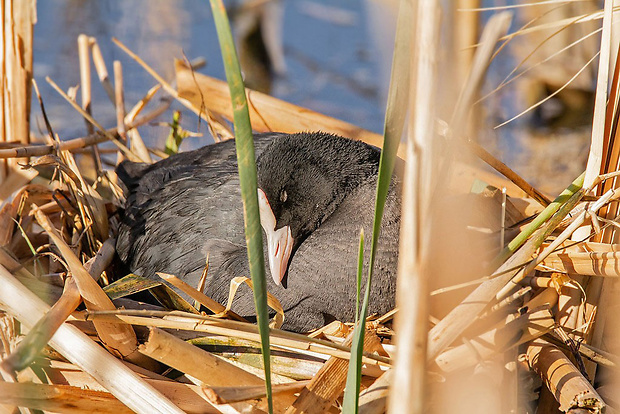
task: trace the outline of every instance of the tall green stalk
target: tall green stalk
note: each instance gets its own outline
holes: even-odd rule
[[[361,357],[363,354],[363,346],[365,329],[360,329],[364,325],[359,323],[358,317],[360,301],[361,279],[363,271],[364,243],[364,232],[362,227],[360,234],[358,257],[356,313],[356,327],[354,331],[354,335],[351,350],[352,354],[356,356],[360,355],[360,363],[352,363],[353,358],[351,358],[348,368],[344,399],[343,400],[343,412],[357,412],[360,384],[361,386]],[[368,295],[365,295],[362,307],[367,307],[368,303]],[[366,287],[366,292],[370,291],[368,283]]]
[[[245,231],[249,265],[251,278],[254,286],[254,297],[261,343],[265,375],[266,390],[268,401],[269,412],[273,414],[273,404],[271,386],[270,353],[269,336],[269,324],[262,238],[257,193],[257,181],[255,157],[253,138],[248,108],[243,81],[228,18],[222,0],[210,0],[223,59],[227,80],[230,90],[233,109],[233,118],[240,184],[244,210]]]

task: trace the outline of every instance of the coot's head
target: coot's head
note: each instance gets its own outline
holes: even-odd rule
[[[324,133],[302,133],[278,137],[265,149],[257,161],[259,204],[261,216],[261,224],[267,236],[269,264],[273,279],[276,285],[280,285],[286,273],[290,260],[301,243],[329,217],[348,194],[371,175],[376,174],[380,152],[376,149],[363,143]]]

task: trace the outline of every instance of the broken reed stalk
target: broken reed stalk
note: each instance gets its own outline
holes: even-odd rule
[[[614,278],[618,277],[618,262],[620,262],[620,252],[577,252],[555,253],[550,255],[540,263],[546,267],[542,270],[552,269],[557,272],[562,273],[569,273],[573,275],[610,277]]]
[[[120,61],[114,61],[113,66],[115,81],[114,87],[111,83],[106,66],[98,44],[95,37],[90,37],[89,41],[91,45],[92,56],[99,79],[111,102],[115,105],[117,118],[117,131],[120,138],[123,143],[127,144],[127,137],[129,140],[131,150],[144,162],[151,163],[152,161],[149,152],[136,128],[128,128],[126,124],[132,123],[138,115],[155,94],[162,86],[158,84],[149,90],[144,98],[140,101],[125,115],[124,91],[122,72],[122,66]],[[117,158],[117,165],[121,159]]]
[[[143,381],[140,377],[74,326],[64,323],[58,329],[55,335],[50,339],[49,344],[66,358],[88,373],[132,410],[141,413],[182,413],[179,409],[151,386]],[[14,276],[0,265],[0,279],[2,286],[0,290],[0,307],[27,327],[33,327],[50,309],[46,304],[27,288],[16,280]],[[106,369],[102,370],[103,365]]]
[[[116,117],[117,123],[117,131],[121,141],[127,144],[125,121],[125,110],[124,91],[124,87],[122,65],[120,61],[116,60],[113,63],[114,76],[115,96]]]
[[[143,98],[129,111],[124,120],[125,126],[130,144],[130,148],[143,160],[148,163],[152,163],[152,159],[149,152],[138,131],[137,128],[128,128],[127,125],[133,123],[136,118],[146,105],[153,97],[161,87],[158,83],[148,91],[144,98]],[[168,103],[172,100],[168,99]]]
[[[293,380],[308,380],[314,376],[329,357],[328,355],[318,354],[314,352],[300,350],[287,347],[277,346],[274,350],[271,360],[274,376],[274,383],[287,383]],[[236,362],[244,365],[244,369],[251,371],[256,370],[258,376],[262,375],[262,358],[258,352],[260,345],[254,341],[249,341],[236,338],[214,335],[208,335],[188,340],[188,342],[216,354],[226,357],[232,353]],[[372,366],[364,372],[369,376],[376,377],[376,367]]]
[[[89,37],[89,42],[91,46],[91,51],[94,65],[100,81],[107,95],[112,103],[115,103],[115,89],[110,81],[109,76],[101,50],[96,40],[97,39],[93,37]]]
[[[95,281],[98,281],[101,275],[110,264],[111,264],[115,254],[115,250],[116,238],[108,238],[102,245],[95,255],[84,264],[84,267]]]
[[[206,385],[217,386],[226,386],[234,384],[242,386],[251,385],[264,385],[262,379],[230,363],[225,360],[186,342],[158,328],[150,327],[148,338],[139,348],[139,352],[167,365],[197,378]]]
[[[530,368],[539,374],[560,405],[560,410],[565,412],[571,409],[581,408],[591,413],[603,413],[606,405],[590,383],[558,348],[541,339],[537,339],[527,346],[526,358]]]
[[[92,98],[90,58],[90,42],[88,37],[84,34],[80,34],[78,37],[78,50],[80,73],[80,81],[81,91],[82,109],[87,113],[92,116],[92,109],[91,102]],[[102,167],[100,155],[97,146],[92,146],[91,149],[95,167],[98,177],[101,173]],[[84,119],[88,135],[94,134],[94,126],[86,119]]]
[[[14,140],[27,145],[30,141],[30,130],[31,84],[33,69],[33,26],[36,19],[36,8],[34,0],[4,0],[0,9],[0,18],[3,23],[1,40],[3,44],[0,48],[0,82],[1,86],[0,103],[1,112],[0,119],[0,141],[9,141]],[[0,184],[9,176],[11,168],[19,162],[25,162],[29,160],[11,160],[7,162],[0,161]]]

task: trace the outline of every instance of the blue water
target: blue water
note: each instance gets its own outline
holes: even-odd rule
[[[38,21],[34,30],[34,76],[39,85],[49,117],[56,132],[65,140],[84,135],[86,130],[83,120],[43,79],[48,75],[65,90],[80,83],[77,51],[77,36],[82,33],[96,37],[112,77],[112,61],[117,60],[123,63],[126,108],[131,108],[156,82],[136,63],[111,42],[111,38],[116,37],[142,58],[167,80],[173,81],[173,58],[206,58],[208,64],[200,72],[223,79],[224,73],[208,0],[134,0],[130,1],[108,0],[91,1],[71,0],[49,0],[38,2]],[[284,43],[288,75],[274,84],[273,94],[277,97],[344,120],[380,133],[383,122],[383,105],[376,92],[380,87],[377,64],[367,38],[364,10],[359,0],[344,0],[337,2],[313,1],[348,11],[354,18],[350,25],[335,24],[304,14],[303,2],[285,2]],[[93,114],[98,121],[108,128],[115,125],[114,110],[98,80],[93,68]],[[150,145],[160,145],[167,134],[167,128],[150,125],[139,130]],[[199,128],[197,120],[189,111],[184,111],[183,126],[193,132]],[[188,145],[193,147],[212,142],[203,123],[199,130],[207,136],[200,138],[191,138]],[[38,104],[33,104],[33,126],[42,125]],[[168,121],[172,118],[168,112],[160,121]]]

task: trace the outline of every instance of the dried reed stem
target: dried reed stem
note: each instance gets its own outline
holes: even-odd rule
[[[612,1],[606,1],[604,6],[603,29],[601,35],[601,41],[595,106],[591,142],[586,171],[586,178],[583,184],[589,188],[601,172],[601,168],[603,159],[603,149],[605,137],[605,119],[609,74],[613,3]]]
[[[123,142],[127,143],[125,121],[125,111],[124,88],[122,65],[120,61],[116,60],[113,63],[114,75],[115,97],[116,116],[117,124],[117,132]]]
[[[121,151],[126,157],[132,161],[140,161],[137,156],[132,153],[126,146],[113,135],[104,128],[91,116],[86,112],[73,100],[50,78],[46,76],[46,80],[67,102],[89,122],[93,125],[98,128],[100,132],[106,136],[108,140],[112,141]]]
[[[500,266],[493,274],[490,280],[486,281],[471,293],[429,332],[429,348],[428,355],[429,359],[435,357],[456,339],[476,318],[482,310],[492,303],[496,296],[520,270],[522,265],[527,262],[544,240],[561,222],[583,196],[584,191],[572,187],[573,194],[557,213],[542,227],[531,236],[520,249]],[[575,181],[580,181],[582,176]]]
[[[249,385],[263,385],[263,381],[258,377],[214,355],[188,343],[158,328],[150,328],[148,339],[139,347],[139,351],[145,355],[197,378],[206,385],[214,386]]]
[[[432,140],[435,135],[437,71],[437,62],[440,27],[439,21],[440,9],[437,2],[423,2],[401,1],[399,13],[405,12],[413,18],[412,47],[410,58],[410,77],[409,90],[410,96],[407,138],[407,150],[402,207],[401,236],[399,250],[397,301],[399,312],[395,318],[395,329],[398,333],[396,345],[399,351],[396,357],[388,407],[390,413],[425,413],[426,393],[426,362],[428,331],[428,279],[430,271],[429,255],[430,225],[431,220],[430,205],[433,191],[431,187],[433,166]],[[411,9],[403,12],[404,7]]]
[[[94,37],[90,37],[89,40],[91,47],[92,56],[96,71],[99,79],[111,102],[115,104],[115,93],[113,85],[110,81],[109,76],[101,50],[96,40]]]
[[[0,81],[2,92],[0,96],[0,106],[2,114],[0,116],[0,141],[15,140],[27,145],[30,141],[30,130],[31,84],[33,69],[32,63],[33,27],[36,17],[36,4],[34,0],[4,0],[0,9],[0,18],[3,23],[0,50]],[[2,183],[9,174],[10,168],[15,166],[19,162],[27,162],[27,160],[15,160],[8,162],[0,162],[0,183]]]
[[[264,385],[246,386],[226,387],[206,386],[202,387],[206,397],[212,402],[216,404],[227,404],[254,399],[266,398],[266,391]],[[276,384],[272,384],[272,394],[287,393],[292,393],[299,392],[307,385],[309,381],[299,381],[290,383]]]
[[[43,410],[47,412],[59,412],[73,414],[79,414],[87,412],[93,412],[96,406],[96,413],[107,414],[130,414],[134,412],[109,393],[65,385],[55,385],[28,383],[8,383],[4,382],[0,388],[0,404],[11,404],[21,407],[25,407],[37,410]]]
[[[148,339],[139,349],[141,353],[186,373],[199,380],[206,385],[213,386],[260,386],[264,387],[264,380],[222,359],[185,342],[157,328],[151,328]],[[274,399],[274,407],[280,412],[291,404],[295,400],[293,396],[282,395]],[[258,402],[248,403],[233,403],[232,406],[242,410],[250,409],[255,406],[266,407],[266,401],[260,399]]]
[[[529,366],[539,374],[560,405],[560,410],[564,412],[578,408],[586,409],[591,413],[602,413],[605,409],[605,404],[589,382],[560,350],[542,339],[537,339],[527,347],[526,356]]]
[[[78,37],[78,50],[80,73],[80,80],[82,107],[85,112],[92,116],[92,90],[90,60],[90,39],[84,34],[80,34]],[[102,166],[99,152],[97,146],[92,146],[91,149],[93,159],[97,173],[100,174],[102,170]],[[86,119],[84,119],[88,135],[94,134],[94,126]]]
[[[70,277],[66,279],[63,293],[61,297],[44,316],[33,327],[28,334],[18,345],[9,356],[0,363],[0,368],[6,371],[20,371],[27,367],[46,345],[58,329],[78,306],[81,302],[81,296],[73,278]]]
[[[530,184],[508,166],[496,158],[482,147],[478,144],[471,140],[466,141],[470,149],[482,160],[511,181],[521,189],[528,195],[540,203],[544,207],[548,206],[551,202],[549,198]]]
[[[383,139],[381,135],[368,131],[353,125],[283,101],[250,89],[246,90],[253,130],[260,132],[278,131],[291,133],[307,130],[321,130],[363,141],[376,146],[382,146]],[[179,96],[191,102],[197,107],[206,104],[202,97],[208,97],[209,110],[222,115],[228,119],[232,119],[232,109],[230,105],[230,94],[226,82],[204,75],[192,72],[183,62],[177,61],[175,66],[177,75],[177,86],[179,90]],[[401,151],[398,156],[403,157],[405,152]]]
[[[64,323],[59,328],[56,333],[50,340],[49,344],[66,358],[94,377],[101,384],[132,410],[142,413],[182,413],[179,409],[117,359],[113,357],[74,326]],[[25,325],[31,327],[49,310],[48,306],[23,285],[16,280],[4,267],[0,265],[0,279],[2,286],[0,290],[0,307]]]
[[[374,381],[372,385],[360,393],[359,402],[359,414],[383,414],[386,410],[389,393],[389,386],[392,382],[393,370],[388,370]]]
[[[532,310],[508,322],[503,321],[491,330],[471,339],[466,339],[464,344],[450,349],[439,355],[435,360],[440,369],[446,372],[452,372],[466,368],[475,366],[478,362],[490,359],[492,357],[516,346],[541,336],[553,329],[555,322],[552,314],[548,307]]]
[[[178,312],[148,312],[153,315],[165,315],[163,319],[156,319],[138,316],[131,316],[131,314],[140,314],[140,311],[98,311],[85,314],[78,313],[73,316],[78,320],[92,320],[97,319],[108,322],[125,322],[133,325],[150,326],[166,329],[179,329],[232,337],[258,342],[260,341],[256,325],[230,320],[221,319],[205,316],[186,314]],[[328,341],[311,338],[303,335],[271,328],[270,337],[270,343],[277,346],[288,347],[298,350],[306,350],[320,353],[344,359],[350,359],[351,348]],[[364,352],[363,363],[372,366],[391,366],[390,358]]]
[[[114,257],[116,238],[108,238],[102,245],[95,255],[84,264],[84,267],[95,281],[99,280],[100,276],[111,263]]]
[[[35,208],[35,216],[38,222],[46,231],[60,251],[75,279],[76,283],[88,309],[97,310],[116,310],[115,306],[101,288],[93,279],[83,266],[73,251],[66,243],[58,233],[49,220],[41,211]],[[137,348],[137,340],[134,332],[131,326],[127,325],[112,324],[95,322],[95,326],[98,334],[101,339],[112,351],[125,357],[131,360],[134,353]]]
[[[313,414],[320,414],[328,411],[331,406],[342,393],[346,384],[349,361],[332,356],[323,366],[310,382],[302,391],[291,407],[285,412],[288,414],[298,413]],[[371,345],[372,335],[364,335],[364,349]],[[351,333],[344,343],[346,346],[350,346],[352,342],[353,334]]]
[[[193,299],[203,305],[212,312],[217,314],[226,311],[225,307],[211,298],[200,292],[182,280],[173,275],[168,274],[166,273],[158,272],[157,275],[170,284],[188,295]],[[245,319],[241,318],[233,312],[229,313],[238,316],[234,319],[245,321]]]
[[[9,158],[14,158],[45,155],[54,153],[56,151],[69,151],[83,148],[90,145],[95,145],[109,140],[109,135],[118,133],[116,128],[107,129],[105,134],[101,134],[97,133],[83,137],[68,140],[52,145],[36,145],[24,147],[7,149],[0,149],[0,159]],[[151,112],[139,118],[135,121],[126,125],[127,129],[134,128],[147,123],[156,118],[168,109],[169,104],[165,104]]]
[[[563,273],[568,273],[572,275],[595,276],[611,277],[615,278],[619,276],[618,271],[618,264],[620,261],[620,252],[567,252],[565,253],[551,254],[541,263],[548,269]]]

